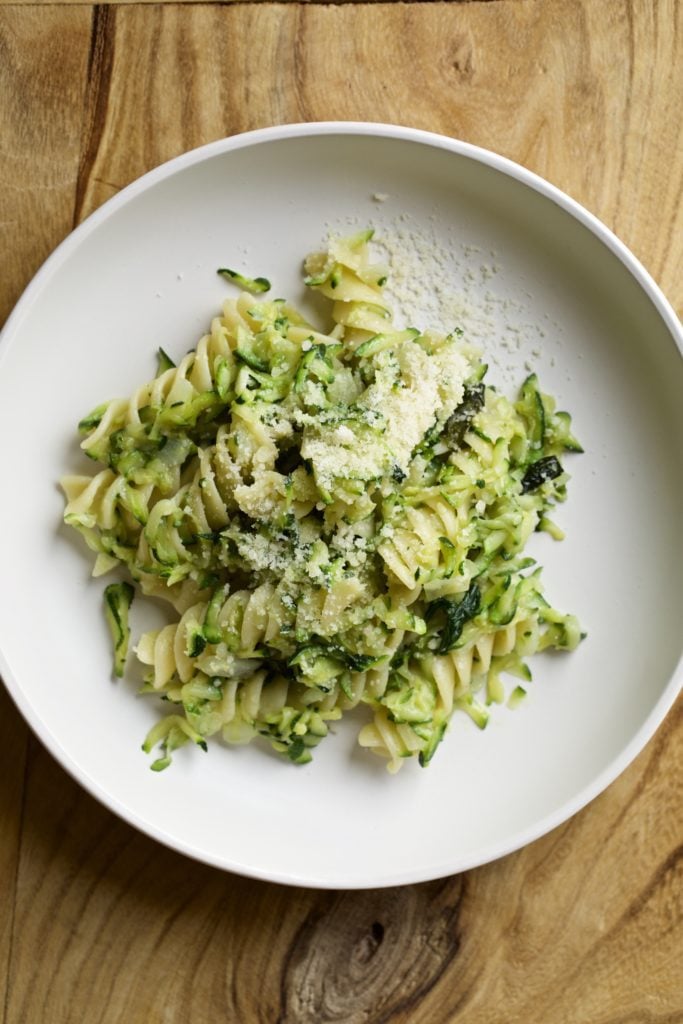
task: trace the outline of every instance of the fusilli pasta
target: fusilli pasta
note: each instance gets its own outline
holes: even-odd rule
[[[410,756],[429,763],[455,711],[462,710],[483,728],[491,706],[506,699],[505,673],[529,680],[525,658],[548,647],[571,650],[582,636],[576,619],[549,606],[542,593],[540,570],[522,553],[533,530],[561,534],[547,514],[565,496],[567,478],[559,457],[581,449],[571,432],[571,420],[529,375],[514,402],[483,382],[486,367],[455,325],[449,334],[396,328],[383,290],[390,268],[372,262],[369,231],[338,240],[306,259],[306,284],[331,302],[331,329],[318,330],[287,302],[244,292],[229,300],[197,346],[176,364],[160,349],[158,375],[131,395],[101,405],[80,423],[83,451],[104,465],[92,476],[67,476],[65,521],[79,530],[96,555],[96,575],[121,564],[146,596],[162,597],[176,609],[177,620],[140,638],[135,650],[146,670],[145,691],[164,697],[175,709],[148,734],[144,749],[163,748],[153,767],[164,769],[179,746],[218,734],[232,744],[263,737],[293,761],[304,762],[335,719],[355,708],[369,708],[373,720],[360,730],[360,744],[387,759],[394,771]],[[109,590],[110,615],[117,631],[117,666],[121,666],[129,625],[116,615],[116,587]],[[222,269],[221,274],[262,294],[269,282]]]

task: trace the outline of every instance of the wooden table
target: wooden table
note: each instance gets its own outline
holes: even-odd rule
[[[600,798],[553,833],[505,859],[457,877],[400,889],[363,892],[315,892],[244,880],[191,862],[144,837],[103,809],[71,780],[35,740],[0,687],[0,1014],[5,1024],[205,1024],[221,1022],[289,1024],[514,1024],[660,1024],[683,1020],[683,875],[680,858],[683,733],[680,702],[637,761]],[[683,304],[683,4],[677,0],[452,0],[448,2],[370,3],[0,4],[0,322],[49,251],[84,217],[135,177],[182,151],[235,132],[279,122],[328,119],[389,121],[435,130],[489,147],[537,171],[588,206],[626,241],[681,311]]]

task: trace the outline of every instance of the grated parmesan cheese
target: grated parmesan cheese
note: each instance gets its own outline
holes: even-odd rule
[[[526,358],[538,369],[538,361],[545,357],[552,368],[556,361],[548,349],[553,344],[559,353],[561,326],[545,311],[545,330],[540,327],[532,293],[518,284],[519,274],[503,274],[502,261],[495,249],[472,244],[447,227],[437,213],[419,219],[405,212],[391,217],[379,214],[372,244],[375,257],[392,268],[384,291],[398,327],[415,327],[424,332],[430,329],[445,332],[461,327],[468,342],[484,350],[495,374],[510,388],[517,385]],[[355,218],[339,219],[345,229],[357,226]],[[331,233],[340,228],[327,224]],[[516,282],[514,291],[510,290],[511,279]],[[547,324],[552,324],[553,331],[548,335]]]

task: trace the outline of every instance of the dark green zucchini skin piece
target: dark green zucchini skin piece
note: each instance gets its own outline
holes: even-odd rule
[[[162,347],[158,347],[157,356],[158,363],[157,370],[157,376],[168,370],[176,367],[176,363],[171,358]]]
[[[559,461],[555,456],[551,455],[540,459],[528,466],[522,479],[522,493],[528,493],[533,491],[542,485],[545,481],[554,479],[558,477],[563,473],[563,469]]]
[[[439,654],[445,654],[456,646],[466,622],[473,618],[481,609],[481,595],[479,587],[476,582],[472,582],[467,592],[461,601],[457,602],[452,599],[444,597],[437,599],[430,604],[427,613],[428,620],[438,611],[444,612],[445,623],[440,636]]]
[[[441,438],[450,448],[457,448],[462,445],[465,434],[470,428],[474,416],[483,408],[485,401],[485,385],[480,382],[465,387],[462,401],[445,423]]]

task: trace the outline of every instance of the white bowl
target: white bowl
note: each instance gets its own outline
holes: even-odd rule
[[[175,849],[222,868],[281,882],[322,887],[375,887],[420,881],[464,870],[510,852],[561,823],[604,789],[642,749],[672,704],[680,686],[682,568],[679,512],[683,506],[680,323],[652,280],[626,248],[593,216],[549,184],[508,160],[464,143],[406,128],[369,124],[327,123],[278,127],[226,139],[174,159],[123,190],[66,239],[36,275],[4,329],[0,350],[0,459],[4,481],[0,515],[0,671],[19,709],[54,756],[91,793],[132,824]],[[100,608],[103,582],[89,579],[91,559],[78,537],[60,526],[63,504],[56,480],[81,464],[74,429],[79,417],[103,399],[125,394],[153,374],[156,346],[179,354],[194,345],[227,292],[214,270],[225,263],[272,278],[277,293],[299,299],[301,258],[346,222],[374,226],[394,247],[422,245],[429,273],[449,268],[467,330],[485,342],[492,382],[522,382],[528,361],[538,370],[542,386],[571,411],[586,453],[571,459],[570,499],[557,516],[568,536],[561,545],[542,535],[533,540],[552,602],[579,615],[589,636],[574,654],[533,659],[534,682],[522,709],[495,708],[484,733],[457,715],[429,769],[410,763],[395,777],[354,743],[363,712],[342,723],[306,767],[292,767],[257,745],[233,750],[213,742],[207,755],[185,747],[164,774],[151,773],[139,744],[160,709],[152,699],[135,697],[132,684],[110,682],[110,643]],[[140,598],[133,610],[136,631],[152,621]],[[421,327],[419,307],[410,316]]]

